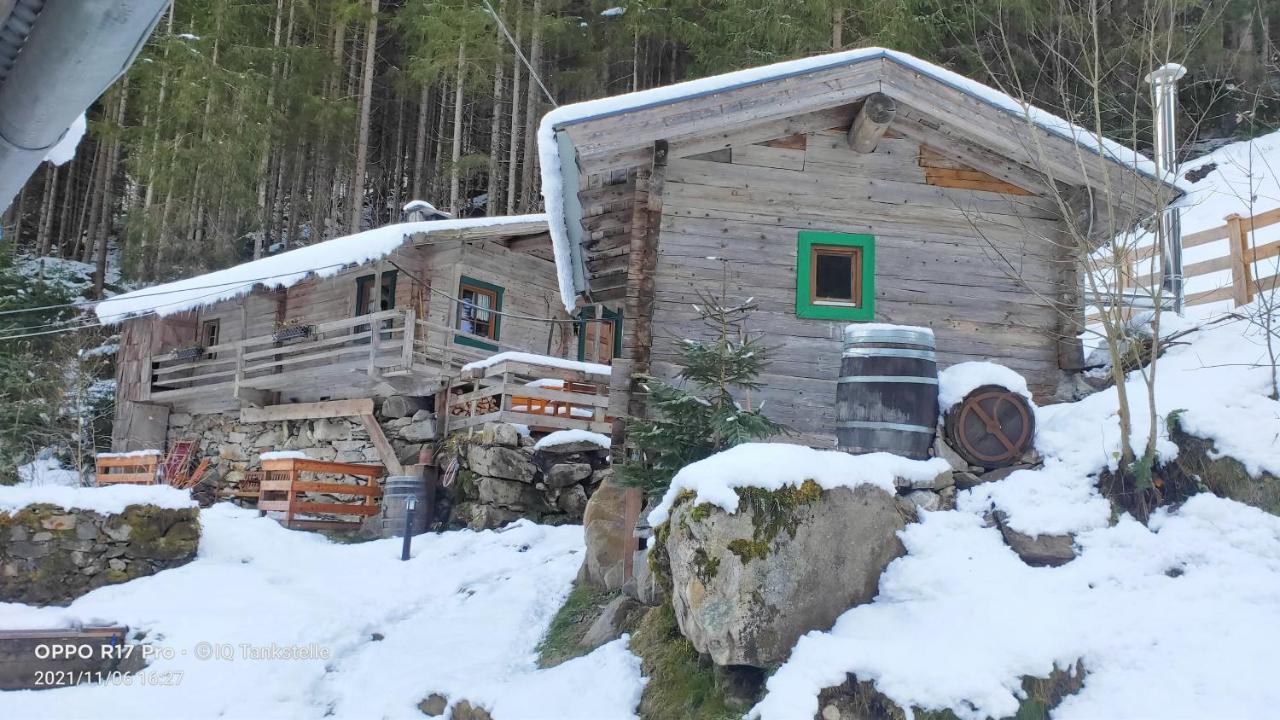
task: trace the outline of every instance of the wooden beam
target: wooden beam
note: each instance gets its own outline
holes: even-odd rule
[[[269,422],[289,420],[316,419],[371,415],[374,409],[373,400],[369,398],[274,405],[258,408],[242,408],[241,413],[241,422]]]
[[[896,102],[885,93],[875,92],[866,97],[848,132],[848,143],[854,151],[865,154],[873,152],[878,142],[895,118],[897,110]]]
[[[405,475],[404,469],[393,448],[385,436],[376,419],[372,414],[372,408],[369,413],[361,414],[360,418],[373,443],[383,463],[391,475]]]

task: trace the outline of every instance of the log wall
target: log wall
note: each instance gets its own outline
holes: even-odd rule
[[[873,234],[876,248],[875,321],[933,327],[941,367],[969,360],[994,360],[1025,374],[1039,400],[1048,399],[1059,383],[1058,343],[1061,314],[1054,304],[1069,292],[1066,263],[1051,239],[1062,237],[1055,205],[1042,196],[941,187],[927,182],[919,143],[899,136],[883,138],[871,154],[850,150],[842,128],[806,134],[804,140],[739,146],[706,159],[670,158],[663,190],[653,321],[653,371],[658,374],[673,374],[678,339],[707,335],[693,307],[699,290],[718,294],[726,267],[730,302],[754,297],[760,308],[750,319],[751,330],[763,333],[776,354],[754,402],[768,401],[768,415],[802,433],[802,441],[820,445],[833,440],[834,405],[844,322],[803,319],[796,316],[796,243],[799,230]]]

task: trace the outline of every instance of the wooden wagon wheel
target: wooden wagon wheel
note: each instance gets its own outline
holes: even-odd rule
[[[1032,446],[1035,428],[1034,412],[1030,402],[1023,396],[999,385],[984,385],[972,391],[956,406],[947,413],[944,431],[948,444],[969,463],[989,469],[1008,466],[1017,462]]]

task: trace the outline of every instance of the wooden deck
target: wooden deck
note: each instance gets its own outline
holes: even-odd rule
[[[387,384],[406,394],[432,395],[447,383],[460,366],[496,352],[459,344],[458,337],[497,346],[498,351],[514,349],[454,328],[420,320],[413,311],[396,309],[313,325],[296,338],[281,340],[270,334],[207,347],[180,349],[153,357],[146,384],[148,402],[191,408],[256,404],[268,392],[335,392],[348,397],[368,396],[378,386]]]

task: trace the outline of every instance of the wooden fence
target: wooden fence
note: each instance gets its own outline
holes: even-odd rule
[[[1223,219],[1225,224],[1182,236],[1183,250],[1225,239],[1229,241],[1229,253],[1224,256],[1193,263],[1184,267],[1184,280],[1230,269],[1232,285],[1187,295],[1184,302],[1187,307],[1232,299],[1235,308],[1247,304],[1259,293],[1275,289],[1280,282],[1280,275],[1274,267],[1259,269],[1258,262],[1280,256],[1280,240],[1257,245],[1250,241],[1253,231],[1280,223],[1280,207],[1247,217],[1232,214]],[[1158,268],[1153,273],[1137,274],[1137,267],[1157,262],[1158,247],[1154,245],[1136,250],[1125,266],[1131,271],[1121,278],[1121,289],[1153,287],[1161,281],[1161,273]]]

